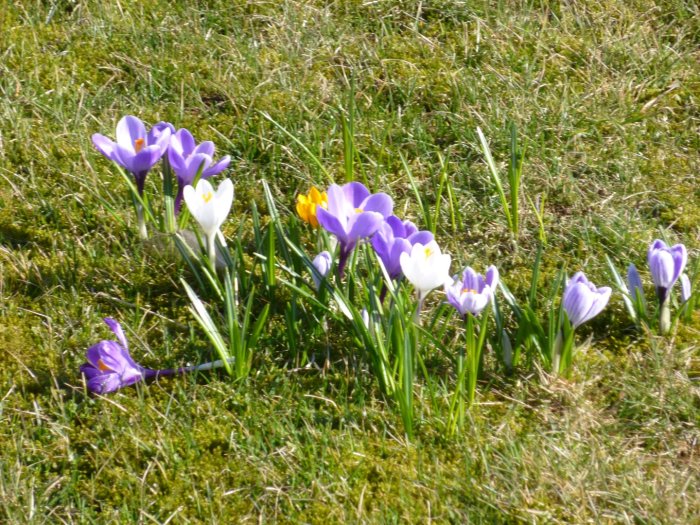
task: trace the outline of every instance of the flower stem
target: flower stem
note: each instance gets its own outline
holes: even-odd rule
[[[670,331],[671,325],[670,299],[670,294],[667,295],[660,304],[659,317],[659,330],[662,335],[666,334]]]
[[[558,375],[560,366],[563,348],[563,330],[560,329],[557,334],[554,345],[553,349],[553,353],[551,367],[551,371],[554,375]]]
[[[210,266],[210,268],[215,275],[216,272],[216,256],[217,258],[216,249],[216,231],[212,234],[207,236],[207,250]]]
[[[139,237],[143,240],[148,238],[147,226],[145,221],[143,205],[140,203],[136,203],[137,221],[138,221]]]
[[[224,360],[216,360],[214,361],[190,366],[171,369],[153,370],[146,370],[144,374],[146,378],[154,378],[171,376],[182,375],[193,372],[206,371],[224,367],[225,365]],[[234,358],[230,358],[228,363],[233,364],[235,360]]]

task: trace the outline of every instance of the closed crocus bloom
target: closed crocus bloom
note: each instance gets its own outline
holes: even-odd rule
[[[141,120],[136,117],[129,115],[122,118],[117,125],[115,142],[100,134],[94,134],[91,139],[95,147],[104,155],[130,172],[134,177],[139,194],[143,193],[146,177],[151,168],[158,162],[168,148],[171,134],[174,129],[171,124],[162,122],[153,127],[150,131],[146,132],[145,126]]]
[[[681,298],[682,302],[687,302],[690,298],[692,294],[692,289],[690,280],[687,274],[683,273],[680,277],[681,289]]]
[[[317,205],[316,210],[318,222],[323,228],[336,237],[340,245],[340,254],[338,268],[339,275],[343,275],[344,268],[348,257],[358,242],[362,239],[374,235],[386,218],[392,214],[393,202],[389,196],[383,193],[371,194],[365,186],[357,181],[340,186],[333,184],[328,188],[328,205],[327,209]]]
[[[662,240],[655,240],[650,246],[647,254],[648,262],[653,281],[656,288],[658,298],[661,303],[665,302],[669,292],[673,285],[679,278],[685,268],[687,261],[687,250],[683,244],[679,244],[669,247]]]
[[[389,275],[393,280],[401,276],[400,258],[402,253],[409,252],[414,244],[426,245],[435,239],[430,231],[419,231],[411,221],[403,221],[394,215],[388,217],[371,239],[372,246],[384,265]]]
[[[475,316],[479,315],[481,312],[489,303],[493,299],[499,279],[498,269],[491,265],[488,269],[485,277],[476,273],[472,268],[467,267],[463,273],[461,281],[456,278],[454,283],[445,287],[448,302],[457,309],[462,316],[470,313]]]
[[[449,270],[452,257],[448,254],[443,254],[435,240],[425,245],[417,243],[412,247],[410,252],[405,252],[400,255],[400,266],[405,277],[416,289],[420,303],[430,291],[451,281]]]
[[[328,274],[331,268],[332,264],[332,259],[330,253],[327,251],[322,251],[316,256],[312,262],[314,267],[318,271],[321,276],[321,278],[325,278]],[[314,282],[316,290],[320,287],[321,280],[316,275],[312,273],[312,278]]]
[[[170,141],[170,146],[168,150],[168,159],[178,181],[178,191],[175,202],[175,211],[179,212],[185,187],[192,184],[201,167],[201,179],[205,179],[215,175],[226,169],[230,163],[230,156],[225,156],[215,163],[214,158],[215,147],[213,142],[205,141],[197,145],[192,135],[188,130],[183,128],[173,135]]]
[[[642,281],[637,269],[634,264],[630,264],[628,268],[627,277],[627,283],[630,296],[633,300],[637,300],[637,298],[644,300],[644,295]]]
[[[88,362],[82,365],[80,369],[87,379],[87,387],[92,392],[102,394],[112,392],[122,387],[134,384],[149,376],[153,375],[153,371],[144,368],[134,362],[129,353],[127,342],[123,330],[118,322],[110,318],[104,318],[105,322],[117,337],[118,341],[107,340],[99,342],[88,349],[86,355]]]
[[[312,187],[308,195],[301,194],[297,196],[296,210],[302,220],[316,229],[319,225],[317,217],[317,207],[319,206],[325,209],[328,207],[328,197],[326,192],[320,192],[317,188]]]
[[[594,284],[588,281],[583,272],[577,272],[567,283],[566,287],[563,294],[563,307],[566,312],[568,317],[574,328],[579,326],[596,316],[604,309],[608,302],[612,292],[611,287],[604,287],[596,288]]]
[[[207,246],[211,264],[216,260],[215,239],[219,229],[229,214],[232,205],[234,193],[233,183],[229,178],[221,182],[216,192],[208,180],[200,180],[195,188],[189,185],[184,188],[184,199],[192,216],[196,219],[207,239]]]

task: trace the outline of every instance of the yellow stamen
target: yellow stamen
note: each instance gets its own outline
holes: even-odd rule
[[[202,197],[205,203],[208,203],[213,197],[213,196],[212,192],[206,192]]]
[[[98,367],[99,370],[104,372],[111,371],[113,370],[107,366],[101,358],[100,358],[97,363]]]
[[[463,288],[461,292],[463,294],[467,293],[478,294],[478,293],[476,290],[467,288]]]
[[[363,213],[365,211],[361,208],[355,208],[355,212],[359,214],[359,213]]]
[[[424,249],[424,253],[426,258],[431,256],[433,254],[433,250],[429,247],[425,247]]]
[[[136,153],[140,152],[143,148],[145,145],[145,141],[143,138],[139,138],[134,141],[134,149]]]

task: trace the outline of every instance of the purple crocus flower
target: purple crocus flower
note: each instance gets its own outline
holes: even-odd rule
[[[687,250],[683,244],[679,244],[669,247],[662,240],[655,240],[650,246],[648,252],[647,257],[652,277],[660,303],[665,302],[669,292],[673,285],[679,278],[683,271],[687,262]]]
[[[611,287],[604,287],[596,288],[593,283],[589,282],[583,272],[577,272],[567,283],[563,296],[562,303],[568,317],[574,328],[579,326],[596,316],[604,309],[608,302],[612,292]]]
[[[117,337],[118,341],[103,340],[89,348],[86,353],[87,363],[81,365],[80,369],[87,379],[87,387],[92,393],[103,394],[113,392],[123,387],[135,384],[144,379],[178,375],[196,371],[210,370],[224,366],[224,362],[219,360],[202,364],[172,369],[156,370],[145,368],[135,362],[129,354],[127,341],[120,325],[117,321],[111,318],[104,318],[105,322]]]
[[[352,182],[341,186],[332,183],[327,192],[328,198],[328,209],[318,206],[316,210],[319,224],[330,233],[336,236],[340,245],[340,252],[338,268],[338,273],[342,277],[347,259],[359,240],[374,235],[386,218],[392,214],[393,200],[385,193],[370,194],[369,190],[362,184],[358,182]]]
[[[499,281],[499,274],[496,266],[490,266],[487,270],[485,277],[475,272],[470,266],[464,270],[461,282],[455,275],[454,283],[450,285],[446,285],[445,289],[448,302],[457,309],[462,316],[466,316],[467,312],[477,317],[493,298]]]
[[[390,215],[373,236],[371,240],[372,246],[384,265],[390,278],[396,279],[402,275],[400,257],[402,253],[411,251],[412,246],[417,243],[426,245],[435,239],[430,231],[419,231],[412,221],[401,221],[396,215]]]
[[[143,122],[135,116],[127,115],[121,119],[117,125],[116,134],[116,142],[101,134],[97,133],[92,136],[92,141],[95,147],[105,156],[132,173],[135,179],[138,191],[142,196],[146,177],[151,168],[156,164],[167,150],[174,127],[170,123],[162,122],[156,125],[147,133]]]
[[[119,341],[103,340],[89,348],[86,355],[88,362],[82,365],[80,369],[87,379],[87,387],[92,392],[102,394],[115,391],[122,387],[134,384],[148,377],[155,375],[155,371],[143,368],[134,361],[129,354],[127,341],[120,325],[116,320],[109,318],[103,320],[115,334]]]
[[[178,191],[175,201],[175,210],[177,214],[181,207],[184,187],[193,184],[198,170],[202,168],[201,178],[206,179],[221,172],[227,168],[230,163],[230,156],[225,156],[215,163],[213,159],[215,147],[213,142],[205,141],[197,145],[191,133],[186,129],[182,128],[173,135],[170,141],[170,146],[168,150],[168,157],[171,167],[178,178]]]

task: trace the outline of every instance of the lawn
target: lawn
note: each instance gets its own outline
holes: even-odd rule
[[[654,300],[646,249],[655,238],[687,246],[689,276],[700,287],[700,8],[692,0],[579,1],[319,0],[154,2],[3,1],[0,20],[0,523],[700,523],[700,313],[692,310],[664,336],[655,327],[635,327],[605,257],[623,274],[630,262],[640,269],[650,304]],[[446,432],[448,393],[455,380],[450,354],[462,345],[463,327],[454,315],[435,339],[421,338],[421,363],[412,388],[414,432],[407,436],[397,401],[384,393],[355,337],[337,325],[327,332],[303,319],[289,325],[290,303],[305,315],[311,307],[283,282],[291,279],[278,235],[273,286],[261,287],[253,307],[270,309],[247,378],[234,379],[221,370],[144,382],[102,396],[90,393],[79,370],[89,346],[113,337],[101,319],[116,318],[124,328],[132,356],[145,367],[162,368],[202,363],[219,357],[193,316],[182,282],[197,283],[167,234],[152,231],[149,240],[140,240],[126,181],[90,141],[95,132],[113,138],[118,120],[132,114],[151,125],[164,120],[216,144],[217,155],[231,155],[231,167],[212,181],[233,180],[236,198],[222,233],[260,280],[266,268],[254,230],[270,232],[274,220],[264,181],[282,219],[312,258],[315,232],[295,218],[296,195],[354,179],[393,197],[395,213],[433,231],[437,243],[452,256],[451,273],[497,265],[503,283],[518,297],[527,297],[538,250],[541,254],[537,298],[544,304],[562,267],[615,290],[605,311],[575,331],[580,348],[567,374],[552,375],[540,358],[530,356],[506,374],[489,341],[474,403],[464,413],[465,422],[454,436]],[[508,170],[512,129],[523,154],[518,233],[510,228],[476,128],[481,129],[504,180]],[[440,289],[427,296],[424,320],[447,311]],[[159,195],[158,174],[146,178],[146,193]]]

